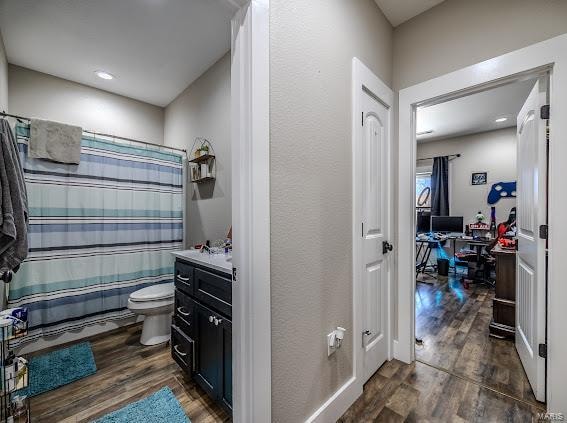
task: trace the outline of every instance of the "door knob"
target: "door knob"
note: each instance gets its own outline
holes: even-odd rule
[[[217,326],[221,323],[222,323],[222,319],[219,319],[215,317],[214,319],[214,323],[216,327]]]
[[[373,333],[371,331],[367,330],[366,329],[363,333],[363,335],[368,336],[369,336]]]
[[[212,315],[208,317],[210,318],[208,319],[210,323],[211,322],[212,323],[214,319],[214,318]]]
[[[391,244],[387,241],[383,241],[382,245],[383,249],[382,250],[383,254],[387,254],[389,252],[393,250],[393,245]]]

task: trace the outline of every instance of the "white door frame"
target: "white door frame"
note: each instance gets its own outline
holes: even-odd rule
[[[564,282],[564,264],[567,260],[567,227],[564,223],[564,212],[567,208],[567,198],[564,194],[563,181],[567,180],[567,167],[564,163],[567,152],[567,72],[567,34],[559,36],[459,70],[399,91],[398,213],[398,253],[397,257],[398,293],[397,306],[398,338],[394,352],[395,357],[408,363],[415,360],[414,340],[415,336],[415,185],[416,126],[415,113],[417,106],[436,103],[501,84],[514,78],[540,70],[551,68],[550,77],[550,103],[551,107],[549,165],[549,225],[547,322],[548,338],[547,383],[547,406],[549,411],[567,413],[567,388],[564,377],[567,372],[567,338],[564,334],[565,304],[567,297],[567,286]]]
[[[232,200],[233,246],[233,265],[236,275],[233,284],[232,296],[233,302],[233,420],[237,423],[271,422],[271,333],[270,268],[269,113],[269,0],[252,0],[238,11],[232,21],[231,108]]]

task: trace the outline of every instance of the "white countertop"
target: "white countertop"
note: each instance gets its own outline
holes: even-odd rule
[[[216,254],[202,253],[198,250],[184,250],[182,251],[176,251],[172,253],[175,257],[203,266],[208,267],[217,271],[232,275],[232,254]]]

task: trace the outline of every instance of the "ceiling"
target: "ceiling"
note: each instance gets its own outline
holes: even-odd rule
[[[534,79],[510,84],[486,91],[424,108],[417,109],[417,133],[433,130],[431,134],[417,135],[417,142],[424,142],[499,129],[508,127],[516,126],[516,118],[535,82]],[[505,122],[498,123],[494,121],[499,118],[507,118]]]
[[[230,21],[240,0],[0,0],[0,24],[9,62],[21,66],[164,107],[230,49]],[[98,69],[114,74],[115,79],[108,81],[100,79],[93,73]]]
[[[408,20],[443,2],[445,0],[375,0],[375,1],[391,24],[395,27]]]

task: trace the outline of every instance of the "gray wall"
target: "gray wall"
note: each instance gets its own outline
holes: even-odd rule
[[[211,141],[216,154],[217,177],[214,182],[199,185],[190,183],[188,187],[187,204],[188,215],[186,233],[188,246],[208,240],[224,239],[231,224],[231,160],[230,135],[230,54],[228,53],[188,87],[171,103],[165,108],[165,127],[164,134],[165,144],[190,149],[196,137],[204,137]]]
[[[275,422],[302,422],[314,412],[351,377],[353,369],[351,227],[351,61],[357,56],[390,86],[392,77],[392,28],[373,0],[271,0],[270,5],[270,30],[271,234],[272,369],[272,415]],[[326,335],[338,325],[348,329],[342,348],[331,357],[327,358]]]
[[[567,32],[567,1],[563,0],[448,0],[395,28],[394,33],[394,87],[401,89],[435,77]]]
[[[13,65],[9,65],[9,107],[11,113],[31,117],[36,117],[53,120],[80,126],[86,129],[156,143],[163,144],[163,131],[164,113],[162,108],[125,97],[42,73]]]
[[[461,158],[456,158],[450,162],[449,176],[450,184],[450,214],[456,216],[464,216],[465,224],[473,222],[476,215],[479,210],[483,212],[488,219],[490,215],[490,207],[486,202],[492,183],[513,181],[517,180],[516,155],[517,140],[515,126],[499,130],[423,143],[418,143],[417,158],[431,157],[461,153]],[[496,205],[497,224],[507,219],[510,209],[516,205],[516,200],[512,198],[503,198]],[[471,172],[484,172],[488,173],[488,185],[471,185]],[[417,165],[433,164],[426,161],[419,161]]]
[[[3,41],[1,33],[0,35],[0,111],[4,110],[7,111],[8,109],[8,64]]]

